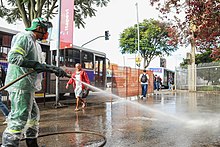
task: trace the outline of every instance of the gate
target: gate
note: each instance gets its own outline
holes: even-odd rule
[[[199,91],[220,91],[220,63],[216,62],[212,62],[214,63],[206,63],[198,64],[196,67],[196,90]],[[176,68],[175,73],[176,78],[175,83],[177,91],[178,90],[188,90],[189,87],[188,74],[189,76],[188,71],[191,69],[189,68]]]

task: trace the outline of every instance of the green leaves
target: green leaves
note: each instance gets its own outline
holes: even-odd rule
[[[96,6],[99,7],[104,7],[105,6],[106,7],[109,1],[110,3],[110,0],[94,0],[94,3],[96,3]]]
[[[2,18],[7,15],[10,10],[4,7],[0,7],[0,17],[2,17]]]
[[[175,32],[174,29],[170,29],[170,25],[166,23],[160,22],[156,20],[151,19],[149,20],[145,20],[141,23],[139,24],[140,38],[140,48],[139,52],[144,59],[146,63],[145,67],[149,65],[150,63],[156,56],[169,55],[174,51],[177,50],[177,46],[178,42],[174,40],[171,36],[168,35],[171,30],[172,30],[173,34]],[[137,32],[137,25],[132,26],[134,27],[130,27],[124,30],[120,35],[120,44],[121,52],[122,54],[129,53],[129,54],[136,53],[138,52],[138,42],[137,37],[138,39]]]
[[[220,34],[220,0],[184,0],[165,0],[167,1],[161,0],[150,0],[150,1],[152,5],[156,5],[157,9],[161,12],[161,17],[165,20],[172,21],[176,24],[174,24],[178,29],[179,38],[178,38],[180,43],[186,45],[190,44],[192,36],[192,31],[194,34],[194,41],[196,44],[196,48],[200,50],[206,50],[207,48],[211,48],[212,50],[219,49],[220,47],[220,40],[219,42]]]
[[[17,21],[18,20],[23,20],[24,23],[26,27],[29,27],[30,25],[31,20],[36,17],[44,17],[52,19],[57,13],[58,15],[58,5],[57,0],[49,0],[49,4],[47,0],[5,0],[5,1],[0,8],[0,17],[5,19],[8,23],[13,23]],[[85,21],[84,21],[86,18],[95,16],[97,10],[95,9],[98,7],[106,7],[110,0],[75,0],[74,3],[74,19],[76,27],[80,28],[81,27],[85,27]],[[62,2],[66,2],[67,1],[63,0]],[[6,9],[9,8],[11,9]]]

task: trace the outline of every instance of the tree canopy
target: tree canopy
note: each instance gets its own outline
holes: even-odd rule
[[[212,50],[210,49],[205,50],[207,51],[200,51],[200,53],[196,54],[195,59],[195,64],[198,64],[196,65],[203,63],[209,63],[214,62],[214,60],[211,56],[212,54]],[[183,62],[181,63],[180,64],[181,67],[183,67],[187,65],[188,65],[188,63],[187,59],[183,59]]]
[[[31,23],[32,20],[37,17],[53,18],[57,13],[58,15],[58,0],[3,0],[5,1],[1,1],[0,12],[0,17],[4,19],[9,23],[13,23],[17,21],[21,21],[21,19],[24,23],[25,27],[30,27]],[[75,24],[78,28],[83,27],[85,27],[85,21],[84,21],[87,17],[91,17],[95,16],[97,10],[94,8],[98,7],[102,7],[107,6],[110,0],[74,0],[74,18]],[[63,0],[63,3],[67,1]]]
[[[142,58],[144,59],[144,68],[148,67],[151,61],[157,56],[170,55],[170,53],[176,50],[177,50],[177,44],[178,46],[177,40],[174,39],[169,37],[174,31],[175,33],[175,29],[171,28],[169,24],[168,23],[160,22],[156,20],[151,19],[149,20],[145,20],[141,23],[139,24],[140,32],[140,48],[139,52]],[[137,28],[137,24],[133,26],[128,28],[123,31],[120,35],[120,44],[121,52],[122,54],[129,53],[129,54],[136,53],[138,52]]]
[[[219,51],[220,45],[220,9],[220,1],[218,0],[165,0],[167,1],[161,0],[150,0],[152,5],[156,6],[159,11],[160,11],[162,15],[161,17],[164,19],[175,22],[175,23],[174,27],[178,28],[178,36],[179,42],[187,45],[191,40],[192,31],[194,33],[194,37],[193,37],[196,44],[197,50],[215,49],[215,50]],[[174,17],[169,17],[172,16]],[[184,16],[186,17],[181,17]]]

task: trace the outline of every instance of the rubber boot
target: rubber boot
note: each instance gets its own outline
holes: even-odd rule
[[[20,135],[22,134],[18,133],[12,134],[8,132],[4,131],[6,132],[3,132],[2,139],[2,144],[0,146],[3,147],[18,147],[19,145]]]
[[[37,138],[27,138],[26,141],[27,147],[39,147],[37,143]]]

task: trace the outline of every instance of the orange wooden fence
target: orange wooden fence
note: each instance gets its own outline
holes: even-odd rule
[[[112,65],[111,67],[112,73],[111,77],[112,87],[112,93],[117,95],[121,97],[128,97],[137,96],[141,94],[141,85],[139,81],[139,77],[141,73],[142,75],[142,70],[128,67],[123,67],[115,65]],[[153,88],[153,72],[149,70],[149,72],[147,69],[147,74],[149,75],[148,94],[151,93],[153,93],[154,89]]]

